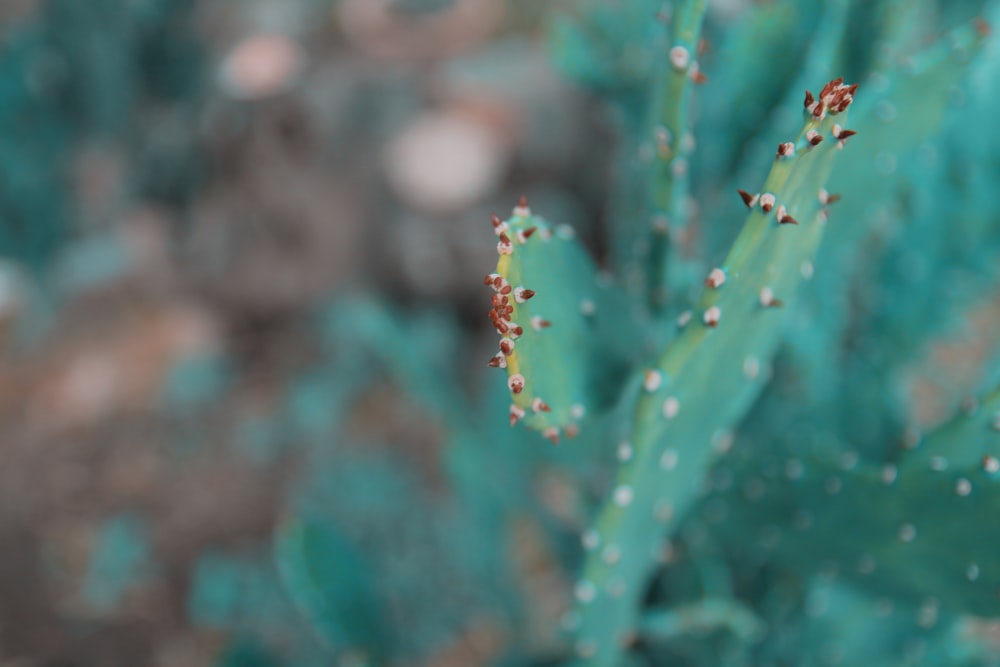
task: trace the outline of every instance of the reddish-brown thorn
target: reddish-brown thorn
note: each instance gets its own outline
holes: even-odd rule
[[[692,80],[696,85],[700,85],[705,83],[708,81],[708,77],[700,70],[694,70],[691,75]]]
[[[828,194],[826,201],[826,205],[830,205],[838,201],[842,198],[840,194]]]
[[[504,221],[495,214],[491,214],[491,222],[494,228],[500,227]]]
[[[512,403],[509,408],[510,422],[511,426],[516,425],[517,421],[525,416],[526,413],[524,409]]]
[[[843,77],[839,77],[831,81],[826,84],[821,91],[820,95],[820,99],[824,98],[831,93],[834,89],[843,84]]]
[[[812,105],[815,101],[812,93],[808,90],[805,91],[804,107],[808,109],[808,107]]]
[[[755,196],[739,188],[737,191],[744,203],[748,208],[752,208],[754,201],[756,198]]]
[[[531,235],[534,234],[537,229],[536,225],[531,227],[527,228],[522,231],[522,235],[524,239],[530,238]]]
[[[508,284],[504,284],[499,290],[501,294],[505,296],[510,294],[511,293],[513,288]]]

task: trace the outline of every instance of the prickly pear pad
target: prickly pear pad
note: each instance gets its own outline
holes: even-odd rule
[[[497,353],[488,364],[506,369],[511,393],[510,420],[512,425],[521,420],[557,444],[561,435],[574,436],[579,430],[581,421],[586,415],[605,409],[616,399],[624,374],[615,350],[615,328],[624,329],[623,306],[610,286],[602,283],[594,264],[568,225],[553,226],[531,212],[523,198],[508,220],[492,219],[498,239],[498,264],[495,272],[485,277],[484,284],[492,289],[490,318],[500,337]]]

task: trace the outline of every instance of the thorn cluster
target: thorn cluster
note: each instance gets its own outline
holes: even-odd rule
[[[834,115],[845,111],[853,101],[854,95],[857,89],[857,84],[844,85],[842,76],[827,83],[822,89],[817,100],[809,90],[805,91],[804,107],[815,119],[822,119],[827,112]]]

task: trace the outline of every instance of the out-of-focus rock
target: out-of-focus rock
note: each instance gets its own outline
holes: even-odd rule
[[[282,94],[295,86],[299,79],[305,66],[306,58],[302,48],[294,41],[285,35],[264,33],[250,36],[242,40],[227,54],[220,65],[219,78],[223,91],[231,97],[242,100],[258,100]]]
[[[65,429],[94,426],[107,419],[146,409],[153,405],[167,372],[182,359],[217,348],[218,334],[213,318],[206,312],[190,305],[175,305],[137,316],[124,324],[115,327],[110,334],[95,331],[91,336],[84,335],[67,349],[50,351],[45,364],[39,367],[26,366],[3,374],[6,380],[0,383],[0,404],[26,399],[28,423],[40,432],[59,432]]]
[[[382,59],[403,61],[444,59],[465,52],[484,41],[499,25],[504,15],[505,4],[496,0],[457,0],[448,8],[429,13],[418,13],[399,11],[398,0],[341,0],[336,6],[336,17],[346,38],[359,50],[370,56]]]
[[[470,114],[444,111],[424,115],[417,118],[391,143],[385,155],[385,170],[393,189],[410,206],[431,213],[461,210],[493,194],[499,187],[511,155],[509,145],[494,127]]]

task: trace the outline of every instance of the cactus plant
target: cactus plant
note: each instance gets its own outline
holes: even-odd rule
[[[670,541],[693,516],[730,508],[715,540],[733,552],[767,534],[764,560],[788,564],[797,572],[811,572],[820,560],[849,571],[851,583],[917,606],[928,597],[950,613],[996,614],[1000,608],[990,589],[968,584],[993,567],[988,542],[953,525],[973,490],[987,496],[997,459],[987,452],[987,422],[997,419],[992,395],[977,414],[940,427],[920,448],[891,462],[886,432],[904,433],[896,401],[878,376],[858,377],[860,359],[840,360],[831,352],[856,323],[846,289],[866,267],[839,258],[864,251],[872,236],[872,207],[891,206],[920,175],[906,156],[921,146],[933,146],[948,105],[988,33],[981,19],[966,23],[918,51],[907,51],[933,8],[921,3],[882,3],[881,40],[871,55],[868,101],[862,86],[858,140],[845,123],[857,87],[837,78],[804,97],[803,123],[796,135],[781,136],[762,187],[737,192],[750,213],[724,260],[702,274],[705,287],[695,301],[690,249],[679,250],[695,220],[689,208],[690,170],[697,133],[690,127],[692,84],[707,78],[696,58],[706,3],[682,0],[646,20],[667,23],[659,35],[643,27],[661,67],[649,66],[647,102],[636,111],[636,91],[612,90],[622,108],[631,161],[627,203],[613,222],[614,272],[599,275],[564,225],[553,225],[532,212],[523,199],[508,220],[492,219],[500,261],[483,282],[492,290],[490,318],[502,340],[490,364],[507,370],[511,425],[521,421],[558,443],[560,433],[581,434],[583,415],[612,422],[618,461],[614,482],[581,537],[583,560],[566,624],[582,664],[624,665],[648,639],[676,616],[644,613],[653,577],[671,557]],[[804,75],[829,71],[834,62],[850,70],[844,45],[859,8],[849,2],[827,1],[806,51]],[[776,409],[826,426],[838,445],[775,463],[783,449]],[[739,454],[728,454],[741,423],[762,392],[790,382],[807,384],[794,405],[765,396],[753,421],[765,432]],[[856,423],[844,422],[833,398],[842,382],[859,395],[838,397],[845,406],[873,401],[875,391],[889,394]],[[734,227],[709,208],[711,201],[698,208],[708,251]],[[927,340],[929,322],[907,347],[885,350],[878,364],[899,363]],[[726,492],[706,500],[715,465],[736,480]],[[730,614],[725,600],[695,617],[720,619]],[[882,180],[889,190],[862,199],[866,181]],[[761,473],[762,464],[794,470],[786,479]],[[876,562],[900,563],[882,578],[870,575]],[[895,313],[873,313],[872,320],[888,332]],[[844,491],[854,500],[827,507],[824,499]],[[807,506],[812,532],[793,529]],[[562,34],[560,44],[579,49],[579,41]],[[732,498],[749,490],[757,505]],[[877,517],[864,508],[878,497]],[[897,169],[909,179],[887,180]],[[834,238],[820,246],[826,227]],[[858,158],[846,157],[861,142]],[[925,530],[928,538],[908,547]],[[729,122],[740,122],[727,106]],[[846,198],[842,212],[832,205]]]
[[[257,555],[227,587],[220,558],[195,579],[192,608],[204,623],[233,630],[229,664],[255,652],[263,627],[289,627],[290,664],[350,664],[641,665],[668,666],[997,664],[988,619],[1000,614],[998,567],[990,518],[1000,471],[999,362],[977,357],[985,390],[942,424],[916,407],[914,387],[923,355],[940,339],[962,335],[962,317],[997,288],[1000,224],[994,203],[1000,147],[988,128],[1000,93],[999,59],[985,48],[989,38],[980,14],[999,19],[1000,3],[911,0],[733,3],[589,0],[553,27],[555,59],[605,102],[619,142],[603,240],[592,254],[583,233],[522,198],[507,217],[490,220],[499,259],[482,280],[496,341],[484,386],[469,381],[459,360],[474,348],[440,310],[404,313],[373,300],[340,298],[323,320],[324,363],[289,390],[290,429],[309,444],[306,481],[292,494],[267,565]],[[441,434],[430,471],[366,438],[350,423],[372,385],[381,420],[387,395],[407,397],[410,418]],[[242,580],[261,600],[281,582],[286,594],[280,620],[230,614]],[[447,642],[490,647],[448,660],[437,650]],[[287,647],[277,642],[259,648],[268,661]],[[996,345],[995,332],[978,331],[981,349]],[[553,596],[565,612],[559,625],[550,610]]]

